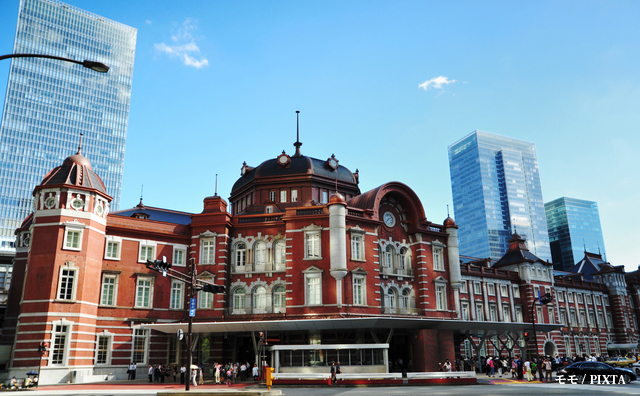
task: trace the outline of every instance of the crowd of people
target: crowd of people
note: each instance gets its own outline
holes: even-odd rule
[[[203,366],[192,365],[191,370],[187,370],[187,368],[184,364],[180,366],[176,364],[148,365],[148,379],[150,383],[168,383],[172,382],[177,383],[179,378],[181,384],[185,384],[185,381],[190,381],[195,386],[202,385],[204,382]],[[241,362],[222,364],[214,361],[211,369],[215,384],[224,384],[229,385],[246,381],[250,375],[253,376],[254,381],[258,381],[260,377],[260,370],[256,363],[252,365],[248,362]],[[129,380],[135,380],[136,363],[132,362],[127,372]]]

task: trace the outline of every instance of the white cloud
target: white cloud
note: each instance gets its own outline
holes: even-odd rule
[[[456,82],[456,80],[449,80],[447,77],[441,76],[437,77],[435,77],[422,83],[423,84],[419,84],[419,88],[426,90],[431,89],[429,88],[442,89],[444,84],[445,85],[451,84]]]
[[[208,60],[200,55],[200,49],[196,43],[196,39],[193,34],[197,28],[197,23],[187,17],[184,22],[175,35],[171,35],[171,41],[175,44],[169,45],[163,42],[155,44],[155,47],[159,52],[168,54],[171,57],[176,57],[182,60],[184,65],[194,67],[199,69],[209,64]],[[201,58],[196,60],[196,53]]]

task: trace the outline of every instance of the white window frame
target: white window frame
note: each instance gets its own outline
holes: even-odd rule
[[[511,322],[511,317],[510,306],[506,304],[504,304],[503,306],[502,304],[503,314],[503,321],[506,322]]]
[[[273,287],[273,303],[274,313],[282,313],[286,312],[286,289],[285,285],[278,284]]]
[[[493,322],[497,322],[499,317],[496,304],[489,304],[489,308],[490,320]]]
[[[275,191],[269,191],[269,200],[273,202],[276,202],[276,198],[277,192]]]
[[[173,258],[172,265],[175,266],[182,267],[186,267],[186,255],[187,247],[184,245],[174,245],[173,248]]]
[[[305,301],[305,306],[319,306],[323,304],[322,281],[322,271],[316,267],[312,267],[302,272],[304,273]]]
[[[321,227],[317,227],[312,225],[312,226],[306,228],[304,232],[304,260],[317,260],[322,259],[322,242]]]
[[[135,293],[134,308],[147,309],[152,309],[153,307],[154,285],[155,281],[154,277],[148,276],[138,276],[136,280],[136,288]],[[138,302],[141,296],[144,300],[145,291],[143,290],[148,290],[148,305],[140,304]],[[149,282],[149,285],[141,285],[141,282]],[[140,294],[142,290],[142,295]],[[141,291],[141,287],[143,288]]]
[[[113,334],[109,333],[105,331],[96,335],[95,361],[95,366],[106,366],[111,364],[112,351],[113,341]],[[100,343],[101,339],[106,339],[106,350],[102,351]],[[103,351],[105,355],[105,362],[99,362],[99,356]]]
[[[118,238],[107,236],[105,240],[105,251],[104,258],[107,260],[120,260],[121,258],[122,242],[121,238]],[[113,248],[110,248],[110,246],[115,246],[117,250],[113,255]]]
[[[467,321],[471,320],[470,319],[470,306],[468,302],[461,302],[461,319]]]
[[[520,298],[520,289],[518,285],[515,285],[513,286],[514,298]]]
[[[184,283],[179,281],[173,280],[171,284],[170,301],[170,308],[175,310],[184,309]]]
[[[487,283],[487,294],[490,296],[494,296],[496,295],[496,291],[495,284],[493,283]]]
[[[68,366],[69,354],[72,330],[72,323],[64,320],[54,321],[52,329],[49,358],[49,365],[54,366]],[[63,338],[60,342],[58,338],[59,336]],[[57,356],[60,352],[62,356]]]
[[[270,214],[274,213],[274,209],[273,205],[267,205],[265,208],[265,212],[266,214]]]
[[[436,308],[437,311],[444,311],[448,309],[447,300],[447,290],[445,282],[441,282],[435,281]]]
[[[215,252],[216,238],[215,237],[211,238],[201,238],[200,243],[200,264],[211,265],[215,264]]]
[[[561,291],[557,291],[556,294],[557,294],[557,298],[559,302],[564,302],[565,298],[564,300],[564,293]]]
[[[286,270],[286,241],[283,239],[276,239],[273,243],[274,265],[274,270],[279,271]]]
[[[109,273],[103,273],[102,276],[101,288],[100,299],[100,306],[117,306],[117,298],[118,282],[119,278],[117,274]],[[105,302],[105,298],[108,294],[106,289],[111,289],[112,297],[110,302],[108,301]],[[109,282],[106,281],[109,280]]]
[[[468,284],[466,280],[462,280],[461,283],[461,287],[460,292],[463,293],[468,293]]]
[[[136,364],[142,366],[146,365],[149,352],[150,329],[135,327],[132,333],[132,341],[131,345],[132,349],[131,353],[131,361],[135,361]]]
[[[198,308],[201,309],[212,309],[213,307],[213,293],[207,292],[200,290],[197,297],[198,299]]]
[[[565,348],[566,356],[569,357],[573,355],[571,346],[570,341],[570,337],[567,335],[565,335],[564,338]]]
[[[81,251],[83,240],[83,236],[84,226],[80,227],[72,225],[66,225],[65,230],[63,244],[63,250]],[[71,241],[68,239],[74,235],[77,235],[77,239],[72,238]]]
[[[477,303],[475,304],[476,312],[476,317],[477,321],[484,321],[484,308],[482,303]]]
[[[479,295],[483,294],[482,293],[482,289],[481,282],[477,281],[475,281],[473,282],[474,290],[474,294]]]
[[[432,244],[432,250],[433,270],[436,271],[445,271],[444,260],[444,250],[442,246],[433,246]]]
[[[157,243],[150,241],[140,241],[139,243],[138,262],[145,263],[149,260],[155,260],[157,257],[156,249],[157,247]]]
[[[556,324],[555,319],[555,312],[553,307],[549,306],[547,306],[547,310],[550,324]]]
[[[508,286],[506,284],[502,284],[501,283],[500,288],[501,297],[508,297]]]
[[[242,241],[239,241],[233,244],[233,259],[234,263],[233,268],[234,272],[239,273],[246,272],[247,264],[247,256],[248,246],[246,242]],[[243,248],[239,249],[239,247],[241,244]]]
[[[560,308],[559,315],[560,323],[566,326],[568,325],[568,323],[567,312],[565,308]]]
[[[518,323],[524,322],[523,321],[523,311],[522,306],[518,305],[516,306],[515,307],[516,319]]]
[[[356,261],[365,261],[364,254],[364,232],[358,232],[351,230],[351,260]]]
[[[237,287],[233,289],[232,294],[232,303],[233,301],[232,312],[235,314],[244,314],[246,309],[246,299],[247,297],[246,288],[241,286],[242,287]]]
[[[352,279],[353,300],[353,304],[356,305],[362,306],[366,305],[366,274],[353,274]]]
[[[267,301],[267,297],[268,293],[266,287],[263,285],[256,285],[252,290],[252,310],[253,314],[266,313],[268,304]]]
[[[59,268],[58,286],[56,293],[56,301],[67,301],[72,302],[76,300],[76,295],[78,279],[78,268],[74,266],[72,262],[67,262]],[[68,283],[70,278],[72,282],[70,289]],[[62,292],[65,294],[61,296]]]
[[[297,202],[298,200],[298,190],[296,189],[292,189],[291,192],[291,202]]]
[[[262,241],[256,241],[253,247],[254,253],[255,271],[259,270],[264,271],[266,265],[268,260],[267,255],[267,246],[266,242]]]
[[[286,203],[287,201],[287,191],[285,190],[281,190],[280,193],[280,202],[282,203]]]
[[[574,294],[571,292],[567,292],[567,301],[570,303],[574,303]]]

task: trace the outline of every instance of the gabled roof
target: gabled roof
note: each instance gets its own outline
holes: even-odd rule
[[[510,240],[509,239],[510,246],[508,250],[502,258],[492,266],[495,268],[518,264],[526,262],[532,264],[538,262],[550,266],[551,264],[539,258],[529,251],[525,243],[525,239],[515,232]]]
[[[602,259],[602,257],[600,254],[585,252],[584,258],[571,268],[568,271],[575,274],[581,273],[583,275],[583,279],[587,281],[593,281],[593,274],[601,271],[602,267],[607,262]]]

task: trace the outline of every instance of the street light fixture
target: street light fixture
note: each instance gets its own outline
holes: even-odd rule
[[[11,58],[19,58],[26,57],[39,58],[43,58],[59,60],[74,63],[81,65],[86,68],[93,70],[100,73],[107,73],[110,67],[102,63],[88,60],[78,61],[73,59],[55,56],[51,55],[37,54],[9,54],[0,56],[0,60]]]
[[[533,331],[535,350],[536,354],[538,353],[537,334],[536,332],[535,321],[536,323],[535,316],[535,304],[539,301],[541,305],[547,305],[553,301],[553,296],[549,293],[544,294],[546,295],[535,297],[531,307],[531,315],[532,319]],[[533,359],[533,354],[532,357]]]

